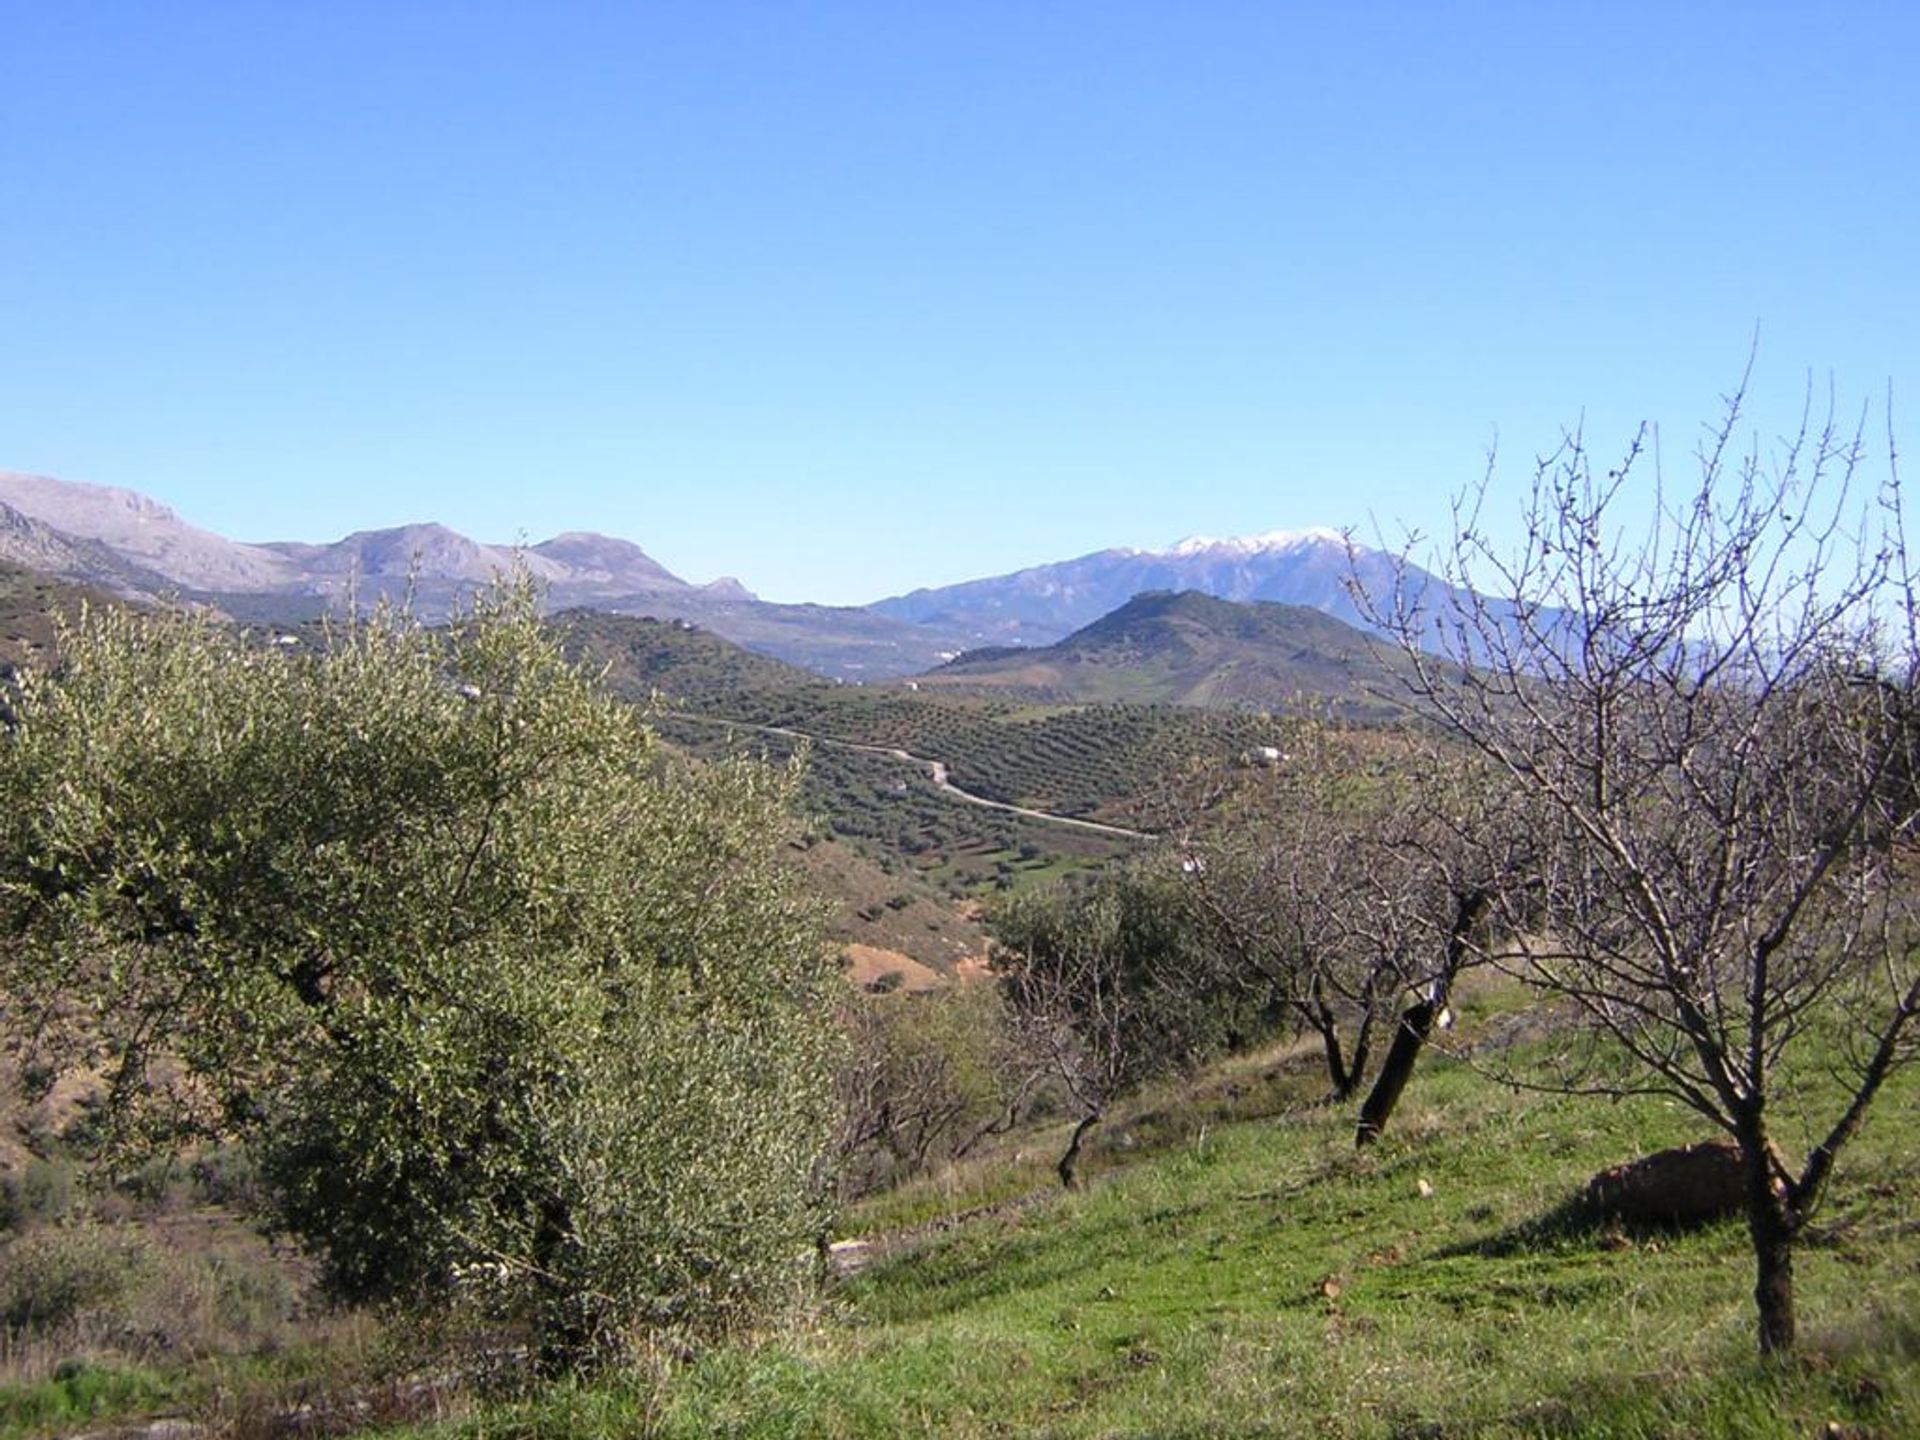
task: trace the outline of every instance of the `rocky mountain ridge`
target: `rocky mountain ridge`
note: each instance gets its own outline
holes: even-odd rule
[[[922,589],[876,602],[872,608],[895,619],[960,628],[979,644],[1049,644],[1113,611],[1142,593],[1194,591],[1231,601],[1264,601],[1307,606],[1356,625],[1366,621],[1348,586],[1355,579],[1367,594],[1384,600],[1396,585],[1396,557],[1353,543],[1339,530],[1318,527],[1228,539],[1192,538],[1163,549],[1108,548],[1071,559],[953,585]]]
[[[694,623],[757,651],[842,680],[887,679],[931,670],[964,651],[992,644],[1050,645],[1148,592],[1198,592],[1227,600],[1300,604],[1353,624],[1365,624],[1349,581],[1378,600],[1390,595],[1398,575],[1394,556],[1352,544],[1333,528],[1273,532],[1223,540],[1196,537],[1161,550],[1113,548],[1008,574],[891,597],[862,608],[761,602],[736,579],[690,585],[631,541],[590,532],[569,532],[533,545],[509,547],[478,542],[436,522],[360,531],[329,543],[234,541],[190,524],[165,505],[137,492],[0,470],[0,559],[130,596],[172,593],[219,607],[239,619],[288,624],[346,602],[407,595],[417,611],[432,618],[451,612],[487,580],[518,567],[533,575],[554,609],[583,607]]]
[[[351,600],[362,603],[405,594],[417,612],[434,619],[453,611],[485,582],[518,566],[534,576],[553,609],[581,607],[691,621],[755,650],[832,677],[853,680],[886,678],[930,669],[965,646],[963,637],[947,628],[892,620],[864,608],[768,604],[731,577],[696,586],[668,571],[631,540],[573,531],[530,546],[485,545],[435,522],[356,532],[332,543],[234,541],[191,525],[166,506],[136,492],[13,472],[0,472],[0,559],[132,597],[174,594],[218,607],[240,620],[290,624]]]

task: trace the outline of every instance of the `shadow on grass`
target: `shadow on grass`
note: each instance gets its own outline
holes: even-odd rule
[[[1709,1229],[1725,1221],[1657,1221],[1624,1219],[1582,1193],[1574,1193],[1546,1212],[1509,1226],[1489,1236],[1455,1243],[1435,1252],[1434,1258],[1501,1258],[1530,1253],[1551,1251],[1582,1243],[1632,1245],[1648,1240],[1664,1240]]]

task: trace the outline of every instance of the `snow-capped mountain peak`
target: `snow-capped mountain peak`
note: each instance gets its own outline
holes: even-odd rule
[[[1330,527],[1318,526],[1297,530],[1278,530],[1247,536],[1220,538],[1201,536],[1189,537],[1164,550],[1150,553],[1179,557],[1187,557],[1204,554],[1246,555],[1281,552],[1323,544],[1346,545],[1346,537],[1339,531]]]

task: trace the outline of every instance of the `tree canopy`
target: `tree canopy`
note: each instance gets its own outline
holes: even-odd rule
[[[0,999],[31,1023],[47,1057],[101,1071],[120,1133],[164,1138],[239,1135],[257,1146],[278,1224],[313,1243],[335,1288],[351,1297],[459,1300],[530,1323],[550,1364],[571,1365],[610,1354],[647,1328],[706,1333],[764,1315],[799,1284],[815,1222],[812,1178],[831,1133],[834,970],[813,910],[778,861],[793,777],[752,763],[692,767],[665,755],[631,709],[605,696],[544,637],[528,591],[486,596],[462,624],[432,632],[393,612],[335,627],[319,648],[254,643],[196,615],[92,612],[66,638],[60,671],[25,676],[0,756]]]

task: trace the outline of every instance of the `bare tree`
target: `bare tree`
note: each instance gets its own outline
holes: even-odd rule
[[[1381,742],[1316,720],[1290,726],[1284,753],[1205,777],[1187,793],[1176,826],[1168,826],[1188,906],[1227,968],[1227,980],[1247,990],[1277,1020],[1286,1019],[1319,1038],[1332,1104],[1349,1099],[1369,1073],[1377,1031],[1421,972],[1412,944],[1392,849],[1378,844],[1384,819],[1401,798],[1380,759]]]
[[[1083,1141],[1116,1101],[1148,1080],[1189,1066],[1216,1048],[1222,1021],[1211,990],[1210,966],[1194,955],[1178,909],[1142,875],[1123,871],[1086,890],[1063,889],[1018,897],[994,915],[995,964],[1026,1051],[1066,1097],[1077,1122],[1056,1169],[1063,1187],[1073,1188]]]
[[[1891,445],[1885,481],[1867,486],[1861,428],[1818,423],[1811,404],[1798,431],[1767,452],[1738,447],[1745,382],[1697,449],[1698,482],[1677,498],[1664,488],[1655,433],[1643,430],[1616,467],[1597,473],[1579,433],[1538,463],[1518,553],[1503,557],[1479,525],[1488,482],[1458,507],[1444,600],[1409,585],[1375,613],[1403,642],[1417,708],[1480,753],[1529,814],[1539,856],[1490,898],[1511,927],[1533,935],[1512,965],[1532,983],[1575,1007],[1599,1042],[1567,1049],[1550,1082],[1575,1091],[1665,1094],[1696,1110],[1737,1141],[1743,1160],[1761,1350],[1782,1351],[1794,1344],[1793,1253],[1848,1143],[1889,1075],[1915,1054],[1920,984],[1911,914],[1916,647],[1913,585]],[[1843,1082],[1837,1105],[1803,1083],[1816,1070]],[[1797,1132],[1810,1142],[1796,1161],[1780,1146]],[[1644,527],[1626,512],[1651,499]]]
[[[1494,824],[1488,808],[1500,798],[1481,773],[1484,763],[1460,746],[1407,730],[1355,729],[1315,719],[1290,728],[1285,753],[1271,763],[1238,772],[1238,783],[1216,781],[1188,804],[1174,834],[1188,905],[1231,976],[1275,1011],[1319,1038],[1333,1104],[1350,1099],[1371,1081],[1355,1135],[1366,1145],[1381,1135],[1433,1030],[1446,1022],[1448,996],[1459,973],[1484,956],[1493,878],[1514,869],[1509,850],[1521,832]],[[1381,1040],[1389,1045],[1377,1078],[1371,1072]]]
[[[832,1185],[839,1199],[861,1195],[961,1158],[987,1138],[1011,1130],[1022,1117],[1042,1076],[1027,1047],[1016,1042],[1004,998],[991,986],[954,986],[923,993],[850,994],[841,1005],[841,1020],[849,1041],[835,1079],[841,1117],[832,1158]]]

